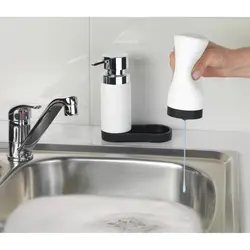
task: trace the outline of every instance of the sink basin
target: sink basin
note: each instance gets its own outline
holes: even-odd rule
[[[38,197],[77,194],[87,195],[92,194],[103,196],[170,201],[177,202],[194,209],[200,217],[204,232],[240,232],[239,214],[238,161],[236,152],[221,152],[194,150],[187,151],[187,160],[186,177],[187,189],[185,193],[182,192],[183,170],[183,151],[171,149],[116,147],[110,147],[51,145],[38,145],[34,154],[34,159],[30,162],[17,167],[0,177],[0,222],[2,226],[12,211],[25,201]],[[8,168],[3,148],[1,155],[2,168]]]

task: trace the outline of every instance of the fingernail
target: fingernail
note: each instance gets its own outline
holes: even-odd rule
[[[192,75],[195,81],[196,80],[200,77],[200,72],[201,71],[197,70],[195,71],[194,71]]]

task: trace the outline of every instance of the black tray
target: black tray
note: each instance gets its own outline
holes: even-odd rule
[[[162,125],[154,124],[151,124],[147,125],[132,125],[132,129],[129,132],[116,134],[107,133],[103,131],[102,132],[102,138],[104,141],[111,142],[150,142],[154,143],[165,142],[170,141],[172,138],[172,130],[170,127]]]

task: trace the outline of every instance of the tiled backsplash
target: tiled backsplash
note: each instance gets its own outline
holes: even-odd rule
[[[22,103],[33,104],[41,104],[44,108],[53,98],[70,95],[77,95],[79,100],[79,115],[71,118],[65,117],[61,114],[56,119],[56,123],[61,123],[85,125],[100,125],[100,90],[102,67],[91,67],[90,63],[100,59],[103,53],[117,51],[127,52],[129,56],[130,70],[132,86],[132,114],[134,123],[158,123],[167,124],[175,128],[182,128],[182,122],[167,116],[165,108],[168,88],[172,75],[169,65],[169,54],[173,48],[173,36],[177,33],[196,33],[204,35],[214,42],[233,48],[244,46],[250,46],[250,18],[111,18],[84,18],[0,18],[0,80],[1,84],[0,121],[7,121],[7,112],[11,106]],[[250,90],[250,79],[220,79],[212,78],[203,80],[202,84],[205,96],[204,119],[188,122],[188,129],[225,130],[250,131],[250,115],[248,111],[250,104],[249,94]],[[41,112],[33,112],[34,121],[38,116]]]

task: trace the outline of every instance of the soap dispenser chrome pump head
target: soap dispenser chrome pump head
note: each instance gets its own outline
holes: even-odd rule
[[[116,57],[108,56],[103,56],[103,60],[100,61],[92,64],[92,66],[97,66],[103,64],[104,64],[104,68],[105,72],[103,76],[103,82],[104,84],[117,85],[125,84],[129,82],[130,81],[129,76],[129,74],[127,74],[128,64],[128,59],[126,55],[121,55],[123,56],[114,56]]]
[[[170,86],[168,94],[167,107],[167,114],[172,117],[181,119],[185,120],[192,119],[198,119],[202,118],[203,114],[203,95],[200,84],[195,82],[192,78],[192,70],[196,63],[200,58],[204,52],[209,42],[206,38],[200,36],[194,35],[177,35],[174,37],[175,53],[175,70],[172,82]]]

